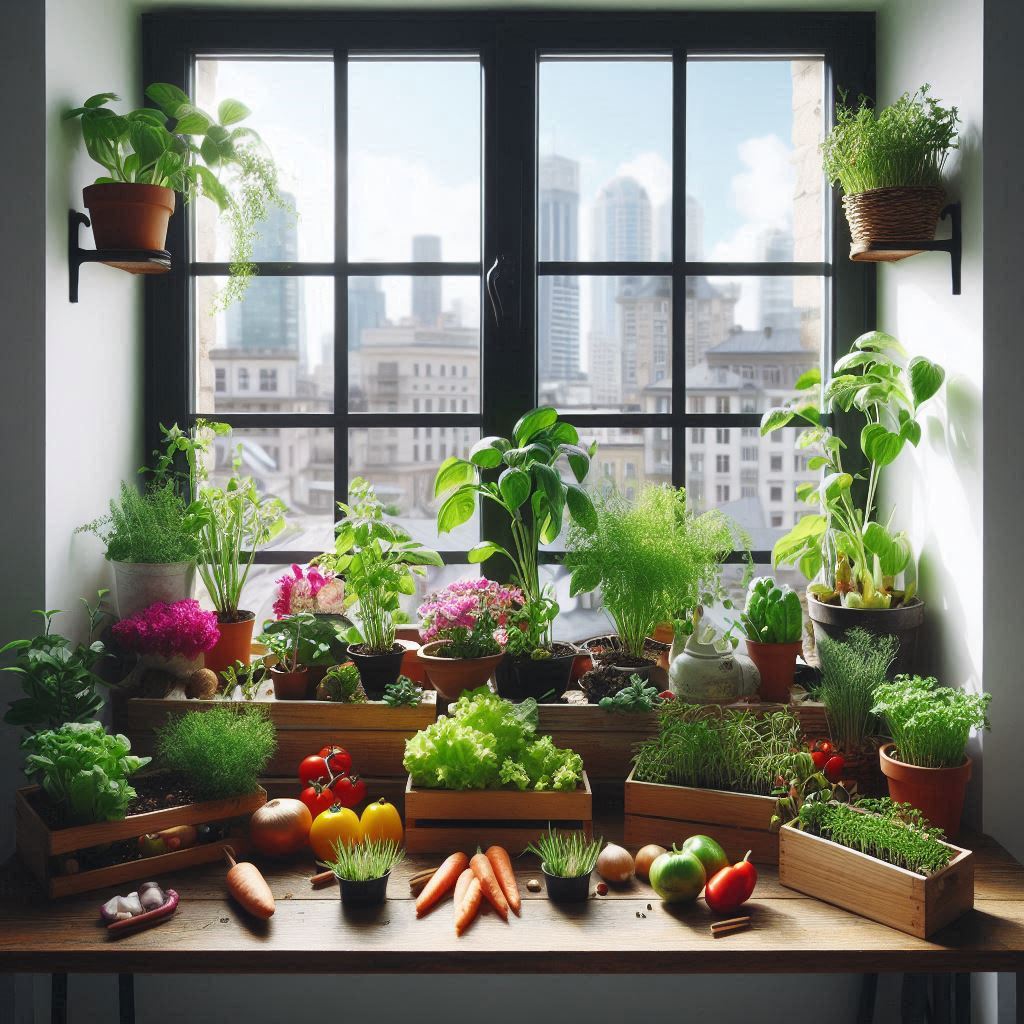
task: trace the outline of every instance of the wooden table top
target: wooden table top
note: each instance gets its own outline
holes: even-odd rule
[[[99,904],[114,893],[104,890],[51,903],[31,893],[32,884],[18,864],[9,864],[0,875],[0,968],[1,972],[392,973],[779,973],[1024,971],[1024,869],[995,843],[982,837],[963,837],[977,853],[975,909],[925,942],[781,887],[774,869],[762,867],[756,894],[748,905],[753,919],[751,929],[715,940],[708,928],[713,919],[703,901],[682,908],[663,905],[646,885],[638,882],[575,906],[552,905],[543,893],[527,892],[526,880],[540,876],[533,857],[520,858],[517,873],[524,900],[521,917],[504,924],[494,913],[483,913],[462,938],[455,937],[450,899],[418,921],[406,880],[414,871],[437,864],[442,857],[412,856],[394,872],[384,906],[354,910],[341,905],[336,885],[313,891],[308,881],[312,859],[264,868],[278,905],[271,921],[257,924],[240,912],[225,895],[224,869],[213,864],[157,880],[181,894],[180,906],[169,922],[113,941],[97,922]]]

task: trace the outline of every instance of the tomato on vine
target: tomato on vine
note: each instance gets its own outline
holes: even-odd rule
[[[343,807],[350,808],[354,807],[365,801],[367,789],[365,781],[357,776],[348,775],[339,777],[332,781],[330,788],[333,793],[335,802]]]
[[[317,780],[310,785],[304,788],[299,797],[309,810],[314,821],[317,816],[332,807],[336,799],[333,792],[329,786]]]

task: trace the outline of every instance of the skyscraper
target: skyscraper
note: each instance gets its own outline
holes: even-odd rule
[[[361,347],[363,334],[365,330],[382,326],[386,323],[386,296],[382,289],[378,278],[368,277],[354,277],[349,279],[348,302],[348,347],[350,351],[356,351]]]
[[[579,286],[576,277],[543,275],[538,282],[538,377],[542,384],[576,379],[580,373],[579,328]],[[538,260],[571,261],[578,259],[579,163],[557,155],[547,155],[540,158],[538,182],[539,190]]]
[[[800,327],[800,312],[794,305],[793,278],[783,276],[768,276],[760,279],[758,296],[759,304],[757,323],[759,327],[786,330]],[[769,228],[764,231],[759,240],[762,258],[767,262],[788,262],[793,260],[793,237],[789,229]]]
[[[412,316],[415,324],[427,327],[437,327],[440,318],[442,302],[441,293],[441,278],[437,276],[414,276],[412,280]],[[417,235],[412,238],[412,261],[417,262],[439,262],[441,258],[441,237],[434,235]]]

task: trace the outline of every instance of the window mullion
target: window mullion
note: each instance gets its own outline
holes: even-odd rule
[[[344,270],[348,255],[348,187],[347,164],[348,138],[348,50],[339,46],[334,49],[335,173],[334,190],[335,237],[334,308],[334,499],[335,503],[348,501],[349,446],[348,415],[349,392],[348,277]]]

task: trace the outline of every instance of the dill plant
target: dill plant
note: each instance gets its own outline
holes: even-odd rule
[[[875,730],[878,723],[872,710],[879,687],[884,683],[897,652],[898,643],[894,636],[874,636],[859,627],[849,631],[845,640],[839,641],[822,634],[816,639],[821,671],[821,681],[815,696],[825,705],[831,738],[841,750],[855,752]]]
[[[856,108],[847,103],[845,93],[836,107],[834,127],[821,145],[824,171],[830,182],[839,185],[846,196],[884,187],[941,185],[943,167],[950,150],[958,148],[957,136],[958,112],[957,107],[945,108],[929,94],[930,86],[926,83],[914,93],[905,93],[891,105],[876,113],[867,97],[862,95]]]
[[[693,609],[700,604],[702,592],[718,589],[722,561],[734,548],[734,532],[729,520],[716,509],[696,516],[687,507],[685,491],[664,485],[645,488],[634,504],[616,490],[594,496],[595,519],[589,524],[572,521],[568,534],[565,563],[571,574],[570,595],[600,589],[604,607],[611,618],[627,652],[642,658],[645,642],[658,624],[674,617],[680,609]]]

